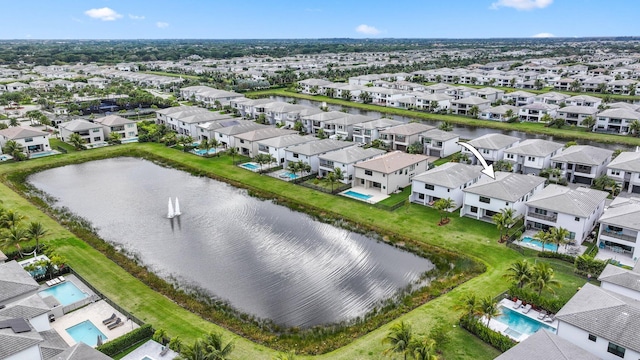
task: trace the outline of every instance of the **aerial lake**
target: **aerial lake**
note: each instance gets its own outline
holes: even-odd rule
[[[317,221],[306,215],[276,204],[249,196],[246,191],[212,179],[193,176],[185,172],[160,166],[149,161],[135,158],[113,158],[51,169],[29,176],[29,183],[57,199],[55,206],[68,208],[74,213],[90,221],[103,239],[125,250],[157,274],[184,287],[201,289],[241,311],[285,326],[308,327],[351,320],[366,313],[410,284],[419,281],[420,275],[434,267],[430,261],[371,238]],[[167,219],[169,197],[174,204],[177,196],[182,216]],[[297,191],[292,183],[290,191]]]

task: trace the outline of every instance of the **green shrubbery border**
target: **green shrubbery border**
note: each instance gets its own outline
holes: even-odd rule
[[[151,339],[154,332],[151,324],[146,324],[113,340],[107,342],[97,347],[97,350],[111,357],[143,341]]]

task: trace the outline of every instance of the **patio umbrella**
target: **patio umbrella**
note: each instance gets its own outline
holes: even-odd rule
[[[99,333],[97,336],[97,341],[96,346],[101,346],[103,344],[102,337]]]

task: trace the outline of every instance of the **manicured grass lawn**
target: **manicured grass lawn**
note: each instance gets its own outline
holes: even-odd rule
[[[64,149],[68,152],[75,152],[77,151],[74,146],[71,145],[59,139],[55,138],[50,138],[50,145],[52,149],[56,149],[60,147]]]
[[[509,285],[503,277],[506,268],[515,261],[526,258],[531,262],[546,261],[555,269],[564,286],[559,291],[573,292],[586,281],[573,275],[569,264],[555,260],[536,258],[528,253],[523,255],[497,242],[498,234],[495,226],[467,218],[451,217],[451,222],[443,227],[436,226],[440,216],[435,210],[411,203],[400,211],[388,212],[366,204],[323,193],[266,176],[259,175],[232,165],[232,159],[225,155],[209,158],[198,157],[156,144],[145,143],[123,145],[65,154],[64,159],[85,159],[137,149],[141,149],[217,176],[245,184],[249,188],[260,189],[322,211],[338,214],[345,219],[406,236],[416,241],[438,246],[469,256],[487,265],[486,272],[447,293],[404,315],[399,320],[411,322],[417,335],[426,335],[435,324],[445,323],[452,326],[452,338],[443,355],[447,359],[492,359],[500,353],[464,331],[454,326],[460,314],[452,309],[469,292],[479,296],[496,295],[507,289]],[[226,339],[235,338],[237,343],[232,358],[243,359],[269,359],[275,355],[274,351],[253,343],[202,319],[178,306],[167,298],[153,291],[103,255],[75,237],[6,186],[0,183],[0,196],[5,207],[16,208],[31,219],[41,219],[51,233],[46,240],[69,260],[70,265],[98,289],[136,316],[158,328],[165,328],[171,337],[178,335],[188,343],[210,330],[222,331]],[[381,342],[394,321],[354,341],[349,345],[317,358],[326,359],[379,359],[386,345]],[[8,172],[44,164],[54,164],[63,157],[59,156],[0,166],[0,177],[5,177]]]
[[[398,204],[399,203],[406,201],[411,193],[411,186],[406,186],[401,192],[396,194],[394,193],[392,194],[387,198],[378,203],[384,206],[393,206]]]

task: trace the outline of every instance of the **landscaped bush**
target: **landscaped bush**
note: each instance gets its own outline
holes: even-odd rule
[[[139,328],[97,347],[97,350],[111,357],[125,350],[134,345],[151,338],[154,332],[151,324],[145,324]]]
[[[539,296],[536,292],[526,288],[519,288],[515,285],[510,288],[508,292],[511,298],[517,298],[523,301],[523,303],[531,304],[533,306],[537,308],[544,309],[550,312],[555,313],[559,311],[566,303],[569,300],[567,299],[552,298],[546,295]]]
[[[546,251],[542,251],[544,252],[538,252],[538,257],[547,258],[553,258],[557,259],[574,264],[576,258],[575,257],[570,255],[552,252]]]
[[[607,264],[607,262],[600,260],[595,259],[589,256],[582,255],[575,258],[574,266],[575,266],[574,272],[579,275],[587,277],[589,275],[594,278],[598,277],[604,269]]]
[[[475,335],[486,343],[503,352],[504,352],[516,345],[515,341],[508,337],[492,330],[483,324],[479,322],[475,317],[463,316],[460,320],[460,326]]]

